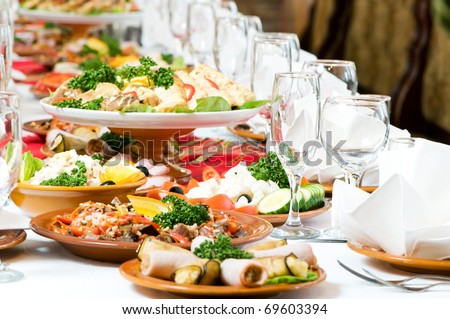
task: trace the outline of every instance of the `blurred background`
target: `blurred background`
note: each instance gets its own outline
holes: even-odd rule
[[[442,13],[444,5],[450,6],[450,1],[443,0],[274,0],[235,0],[240,12],[249,15],[257,15],[261,17],[265,32],[273,31],[294,32],[299,35],[302,49],[312,52],[319,58],[353,60],[357,65],[360,93],[369,92],[393,96],[391,120],[394,125],[410,130],[413,135],[423,136],[450,144],[450,64],[448,59],[450,55],[450,33],[445,29],[441,19],[436,15],[436,6]]]

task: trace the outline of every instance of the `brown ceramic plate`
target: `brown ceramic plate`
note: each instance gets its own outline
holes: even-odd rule
[[[256,140],[261,141],[265,141],[266,138],[264,133],[260,134],[255,133],[250,130],[241,128],[238,124],[237,126],[232,127],[228,127],[228,130],[234,134],[239,136]]]
[[[55,240],[66,249],[76,255],[87,258],[97,260],[113,262],[123,262],[136,257],[136,251],[139,244],[136,242],[127,242],[100,240],[80,238],[68,235],[64,235],[51,230],[51,225],[54,219],[58,215],[72,212],[75,208],[71,209],[64,209],[45,213],[33,218],[30,222],[30,226],[33,231],[42,236]],[[233,212],[229,212],[230,215],[235,215],[238,223],[245,224],[249,226],[250,235],[245,237],[237,238],[231,240],[233,245],[241,245],[254,242],[266,237],[272,232],[272,225],[266,221],[251,215],[244,214]],[[190,249],[190,243],[173,244],[187,249]]]
[[[304,220],[315,217],[322,214],[326,212],[330,209],[331,205],[331,204],[326,198],[325,200],[325,205],[321,208],[320,208],[313,210],[300,213],[300,217],[303,221]],[[268,215],[258,215],[259,217],[268,221],[269,221],[272,225],[277,226],[282,224],[287,220],[288,214],[270,214],[272,215],[266,214]]]
[[[395,268],[406,271],[417,273],[431,273],[445,275],[450,275],[450,260],[441,260],[418,258],[392,255],[380,250],[375,249],[361,244],[350,241],[346,243],[351,249],[363,255],[387,262]]]
[[[24,123],[23,122],[22,128],[27,131],[34,133],[41,136],[46,136],[48,132],[49,129],[45,129],[45,127],[49,127],[51,119],[43,119],[41,120],[31,121]]]
[[[176,283],[172,281],[165,280],[143,275],[140,271],[140,261],[136,258],[122,264],[119,269],[122,275],[128,280],[139,286],[150,288],[155,290],[169,292],[180,295],[187,296],[228,297],[241,297],[264,296],[269,296],[278,294],[282,292],[296,290],[305,289],[316,285],[325,280],[326,274],[324,270],[320,268],[318,271],[319,276],[317,280],[309,282],[293,284],[286,284],[268,285],[256,288],[252,288],[229,286],[186,285]]]
[[[25,240],[27,236],[25,231],[23,230],[0,230],[0,250],[1,250],[13,247],[19,244]]]

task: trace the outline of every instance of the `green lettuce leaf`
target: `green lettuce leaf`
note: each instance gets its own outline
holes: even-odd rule
[[[298,283],[307,282],[317,280],[318,276],[318,274],[314,272],[309,271],[307,272],[307,276],[306,278],[302,277],[292,276],[286,275],[288,276],[280,276],[271,278],[267,280],[266,280],[265,284],[272,284],[291,283],[291,284]]]
[[[258,100],[254,101],[248,102],[238,107],[238,109],[242,110],[244,109],[248,109],[257,108],[262,106],[271,102],[270,100]]]
[[[197,107],[195,108],[195,112],[210,112],[229,111],[231,110],[231,106],[224,98],[217,96],[210,96],[212,97],[201,98],[196,100],[197,104]]]

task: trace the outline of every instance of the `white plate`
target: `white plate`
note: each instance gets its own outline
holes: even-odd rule
[[[157,129],[190,129],[204,127],[208,127],[231,126],[237,123],[244,122],[260,112],[261,107],[252,109],[215,112],[189,113],[122,113],[115,111],[102,111],[62,108],[56,107],[45,102],[49,99],[45,98],[39,101],[45,112],[62,121],[84,125],[91,125],[112,127],[116,128]]]
[[[28,18],[39,20],[43,20],[57,23],[66,24],[95,24],[101,24],[125,21],[131,20],[136,21],[136,19],[140,20],[142,16],[142,12],[138,11],[134,12],[114,13],[105,13],[93,15],[86,15],[78,14],[67,12],[62,12],[39,10],[35,10],[19,9],[19,14]]]

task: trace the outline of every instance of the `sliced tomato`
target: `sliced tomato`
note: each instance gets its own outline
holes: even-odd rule
[[[187,185],[187,189],[189,192],[192,188],[199,187],[199,183],[196,179],[192,178],[191,178],[188,183]]]
[[[175,182],[169,181],[165,181],[167,182],[164,182],[160,189],[168,191],[174,186],[180,187],[183,191],[185,194],[188,190],[187,187],[179,184]]]
[[[235,207],[234,211],[237,212],[243,213],[251,215],[258,215],[259,213],[257,206],[258,205],[247,205],[236,208]]]
[[[67,225],[70,225],[72,223],[73,219],[71,217],[63,216],[57,216],[57,220]]]
[[[206,77],[204,78],[209,82],[212,87],[218,90],[220,90],[219,86],[213,81],[210,79]]]
[[[303,186],[309,184],[309,181],[303,176],[301,180],[301,186]]]
[[[137,92],[135,91],[131,91],[123,94],[126,95],[132,95],[136,97],[138,96]]]
[[[70,227],[69,231],[74,235],[74,236],[79,237],[83,236],[87,230],[86,227],[81,226],[79,227]]]
[[[203,181],[213,178],[219,183],[221,178],[220,175],[213,167],[209,166],[205,166],[204,170],[203,168],[202,177]]]
[[[206,205],[206,201],[209,199],[206,198],[191,198],[187,200],[190,204],[194,205],[198,204],[202,204]]]
[[[210,208],[220,210],[234,210],[235,206],[232,200],[227,195],[223,194],[217,194],[206,200],[205,204],[209,206]]]
[[[184,86],[186,93],[187,101],[190,101],[195,93],[196,92],[195,87],[189,84],[186,84],[185,82]]]

